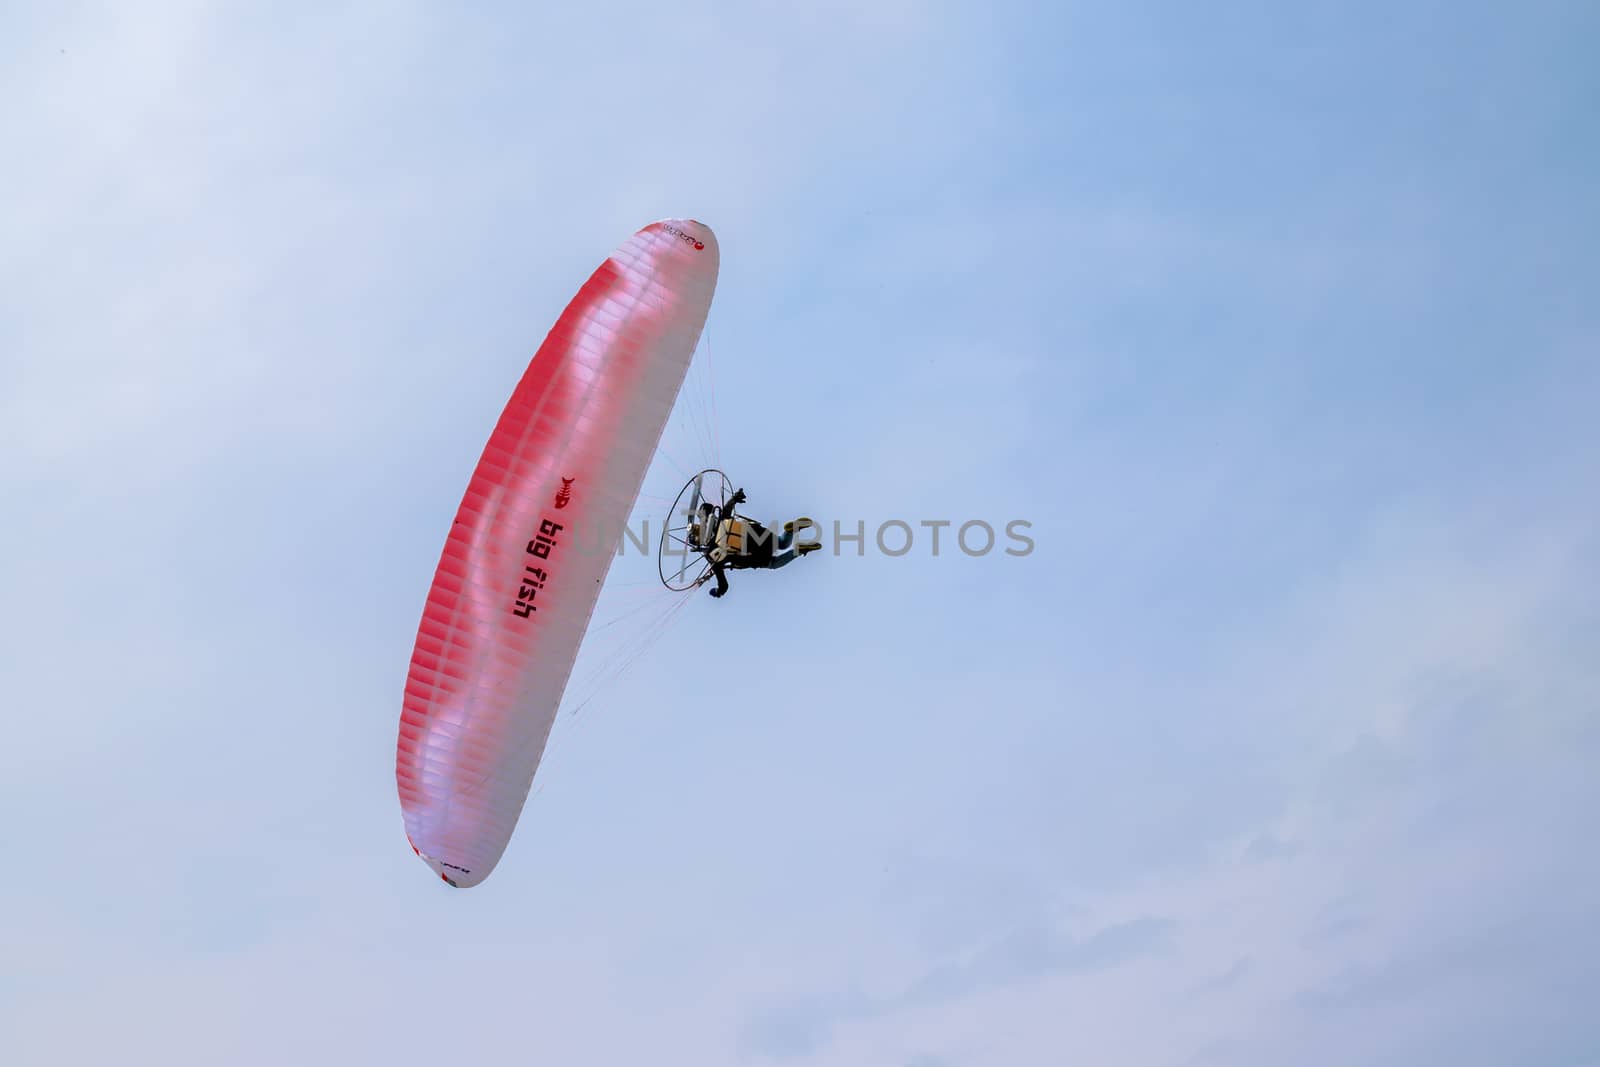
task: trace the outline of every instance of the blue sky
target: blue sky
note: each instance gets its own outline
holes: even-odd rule
[[[9,12],[0,58],[6,196],[0,199],[0,559],[1,798],[12,873],[0,890],[0,1030],[17,1063],[515,1062],[871,1065],[1600,1064],[1594,851],[1600,751],[1600,482],[1596,14],[1589,4],[888,5],[524,6],[516,5],[41,5]],[[606,252],[651,218],[699,217],[718,231],[724,268],[709,328],[721,454],[761,515],[1033,522],[1029,557],[821,555],[688,605],[644,657],[563,722],[507,857],[484,887],[451,893],[405,847],[392,775],[400,691],[423,596],[464,482],[500,407],[553,317]],[[653,564],[619,562],[603,611]]]

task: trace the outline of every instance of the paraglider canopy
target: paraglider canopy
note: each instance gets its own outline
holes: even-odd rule
[[[664,220],[640,229],[597,268],[559,317],[518,383],[479,459],[449,532],[424,608],[408,673],[397,743],[396,780],[408,838],[417,854],[448,884],[475,886],[493,870],[510,838],[539,764],[578,650],[629,513],[688,369],[711,304],[720,256],[713,231],[694,220]]]

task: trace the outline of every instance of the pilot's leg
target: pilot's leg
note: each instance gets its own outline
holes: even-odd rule
[[[799,556],[820,547],[820,542],[797,542],[798,531],[809,525],[814,526],[810,519],[801,519],[784,523],[783,530],[776,539],[773,556],[769,566],[774,569],[784,566]]]
[[[792,559],[794,555],[803,556],[822,547],[821,541],[798,541],[800,531],[808,528],[819,533],[820,529],[814,521],[806,516],[785,523],[784,532],[782,543],[786,546],[793,541]]]

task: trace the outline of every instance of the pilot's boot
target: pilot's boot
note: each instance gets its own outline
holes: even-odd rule
[[[817,530],[816,523],[809,518],[803,517],[788,521],[784,525],[784,533],[794,533],[797,528],[804,528],[809,527]]]

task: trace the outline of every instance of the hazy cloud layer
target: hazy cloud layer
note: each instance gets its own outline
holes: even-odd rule
[[[0,675],[0,791],[11,874],[0,893],[0,1031],[11,1063],[318,1064],[427,1061],[852,1065],[1599,1064],[1595,827],[1600,804],[1600,470],[1594,12],[1588,4],[1355,6],[792,5],[517,8],[358,3],[251,10],[179,4],[38,6],[8,15],[0,57],[6,195],[0,202]],[[615,567],[573,701],[503,866],[478,890],[450,893],[404,847],[392,775],[400,691],[426,584],[466,477],[509,390],[561,305],[606,252],[647,220],[682,213],[716,227],[725,264],[701,362],[640,511],[718,453],[761,514],[917,525],[912,553],[829,552],[663,619],[648,559]],[[1029,557],[931,555],[920,520],[1031,521]]]

